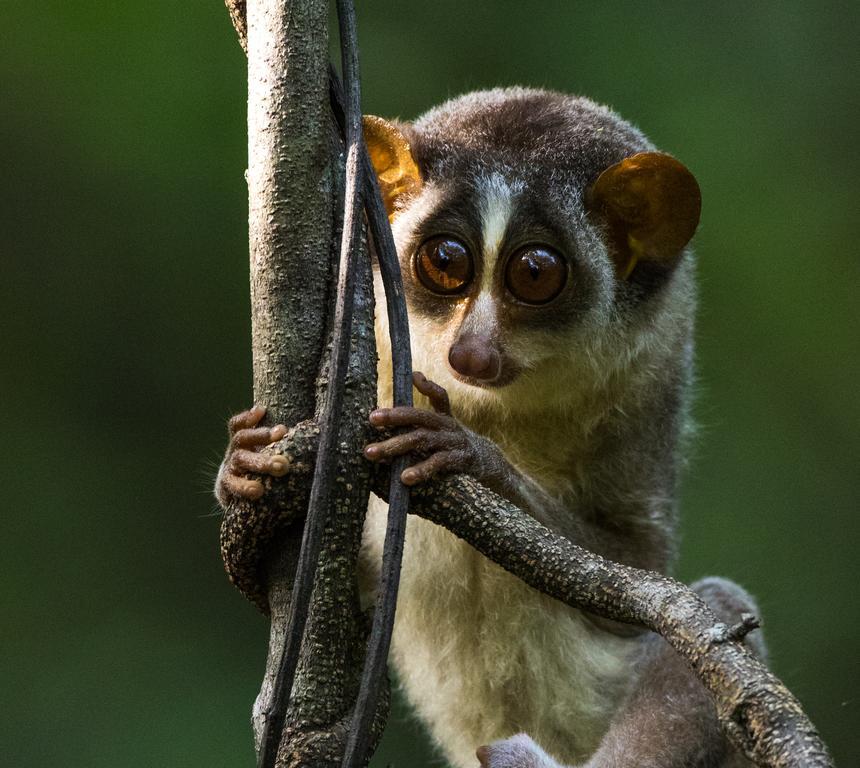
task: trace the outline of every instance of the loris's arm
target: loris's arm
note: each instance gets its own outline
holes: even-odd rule
[[[289,430],[282,423],[271,427],[259,426],[267,410],[261,406],[256,406],[231,418],[228,425],[229,442],[215,482],[215,495],[224,512],[220,538],[222,558],[231,581],[252,602],[264,612],[268,612],[266,586],[259,571],[273,539],[293,522],[303,519],[307,504],[307,484],[304,476],[312,468],[300,459],[314,454],[316,442],[316,428],[311,422],[302,422]]]

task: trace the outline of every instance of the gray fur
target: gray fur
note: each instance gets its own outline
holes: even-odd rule
[[[543,522],[604,556],[639,567],[668,572],[674,560],[677,487],[684,433],[688,431],[695,295],[691,251],[670,269],[652,270],[644,263],[623,281],[614,270],[605,223],[586,209],[586,189],[606,167],[654,146],[636,129],[606,108],[586,99],[539,90],[515,88],[474,93],[449,101],[402,129],[424,181],[417,194],[397,201],[393,227],[401,262],[412,330],[414,367],[448,390],[454,415],[502,456],[512,475],[497,487]],[[474,748],[495,741],[481,756],[489,768],[553,768],[557,759],[591,768],[721,766],[734,759],[717,727],[713,705],[699,683],[658,637],[623,637],[614,627],[543,599],[432,524],[412,518],[409,527],[392,655],[407,693],[454,766],[475,765]],[[568,283],[557,299],[545,306],[523,306],[506,295],[502,275],[506,258],[520,246],[536,242],[551,245],[569,260]],[[448,297],[430,293],[417,281],[411,260],[421,242],[440,233],[458,237],[474,253],[476,277],[466,294]],[[477,386],[458,380],[446,363],[449,347],[466,333],[488,338],[513,373],[501,386]],[[752,608],[749,597],[730,582],[710,581],[698,585],[704,597],[729,617]],[[364,551],[371,568],[379,560],[385,510],[377,503],[369,511]],[[379,403],[391,402],[390,372],[381,365]],[[387,321],[383,313],[376,324],[381,360],[386,359]],[[489,237],[488,220],[499,231]]]

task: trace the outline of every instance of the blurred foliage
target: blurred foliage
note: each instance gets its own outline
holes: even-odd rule
[[[217,552],[218,521],[208,489],[225,440],[224,418],[250,402],[245,166],[245,66],[220,2],[4,2],[0,71],[0,280],[2,468],[0,751],[9,766],[252,766],[249,712],[264,664],[267,624],[225,581]],[[359,8],[365,111],[409,118],[450,95],[488,85],[524,83],[581,93],[612,105],[695,171],[704,192],[704,218],[697,238],[702,292],[699,332],[699,447],[685,482],[683,578],[717,573],[736,579],[760,598],[774,669],[799,696],[843,767],[860,761],[857,586],[858,430],[860,423],[856,229],[857,5],[853,3],[660,3],[649,12],[641,3],[403,2],[363,1]],[[400,704],[374,765],[428,766],[433,761],[417,727]]]

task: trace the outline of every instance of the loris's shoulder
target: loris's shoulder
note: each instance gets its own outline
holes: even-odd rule
[[[542,165],[567,166],[597,155],[604,166],[632,153],[654,149],[641,132],[611,109],[588,98],[544,89],[521,87],[506,87],[472,92],[451,99],[429,110],[408,127],[413,150],[421,163],[428,168],[449,163],[457,156],[491,154],[495,162],[521,164],[524,159]]]

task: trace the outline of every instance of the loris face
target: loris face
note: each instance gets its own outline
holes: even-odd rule
[[[651,152],[646,138],[608,110],[583,99],[535,90],[508,89],[471,94],[444,104],[410,125],[394,125],[373,117],[364,123],[367,141],[389,209],[401,263],[413,341],[414,367],[446,387],[458,401],[497,403],[508,409],[528,408],[530,400],[544,398],[547,387],[583,384],[592,377],[592,368],[605,369],[606,342],[623,358],[618,339],[632,341],[636,333],[621,333],[646,312],[645,305],[664,291],[698,218],[698,189],[688,171],[670,157]],[[695,195],[695,210],[663,211],[666,196],[677,198],[679,185],[683,196]],[[627,159],[640,158],[638,167]]]

